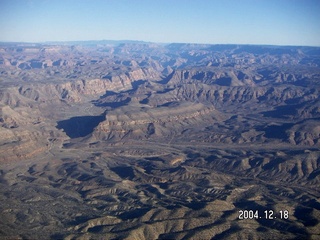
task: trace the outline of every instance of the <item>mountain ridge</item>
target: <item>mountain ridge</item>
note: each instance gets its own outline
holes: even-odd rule
[[[274,238],[317,238],[320,233],[319,185],[320,181],[320,130],[319,126],[320,112],[320,48],[227,45],[163,44],[134,42],[115,45],[95,43],[90,45],[0,45],[0,211],[3,219],[0,223],[0,238],[68,238],[72,239],[95,238],[149,239],[172,238],[176,239],[247,238],[259,239]],[[260,216],[240,220],[240,211],[256,212]],[[266,217],[265,211],[273,213],[274,218]],[[281,215],[285,210],[287,218]]]

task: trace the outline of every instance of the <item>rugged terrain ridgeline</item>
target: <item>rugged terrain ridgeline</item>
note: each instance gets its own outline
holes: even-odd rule
[[[3,220],[0,224],[0,236],[6,238],[95,238],[99,237],[136,239],[181,238],[221,239],[229,238],[317,238],[320,234],[319,184],[320,144],[320,49],[315,47],[294,47],[231,45],[124,43],[99,41],[70,44],[28,44],[0,43],[0,210]],[[239,220],[239,209],[259,211],[261,218]],[[265,219],[264,211],[271,210],[277,218]],[[279,211],[289,211],[289,218],[280,218]]]

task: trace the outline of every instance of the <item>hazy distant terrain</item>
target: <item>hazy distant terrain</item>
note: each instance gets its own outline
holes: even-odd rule
[[[60,238],[77,239],[114,238],[129,239],[291,239],[320,238],[320,97],[320,47],[293,47],[246,45],[161,44],[142,42],[93,41],[66,43],[53,42],[45,44],[0,43],[0,238],[53,239]],[[240,211],[260,212],[251,219],[239,219]],[[282,215],[288,210],[288,216]]]

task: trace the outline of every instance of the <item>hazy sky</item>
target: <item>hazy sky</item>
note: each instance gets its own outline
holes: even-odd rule
[[[139,40],[157,42],[221,43],[293,45],[305,45],[320,46],[320,0],[209,0],[75,0],[0,0],[0,41],[15,41],[32,42],[86,40]]]

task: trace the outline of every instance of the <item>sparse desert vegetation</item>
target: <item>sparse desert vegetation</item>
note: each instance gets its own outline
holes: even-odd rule
[[[316,239],[320,237],[320,173],[319,169],[320,161],[320,60],[319,47],[299,47],[187,44],[123,43],[103,42],[68,44],[25,44],[1,43],[0,51],[0,238],[44,239],[94,239],[103,237],[110,239],[293,239]],[[251,219],[239,219],[239,210],[258,211],[260,216]],[[265,212],[273,211],[273,217],[266,216]],[[283,211],[288,211],[288,217],[284,219]]]

